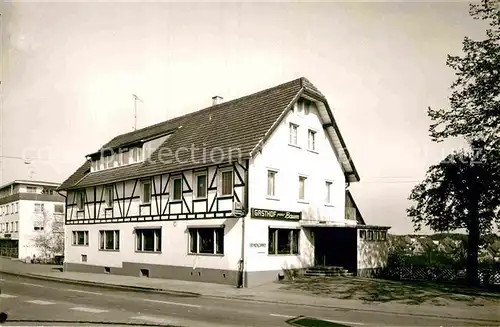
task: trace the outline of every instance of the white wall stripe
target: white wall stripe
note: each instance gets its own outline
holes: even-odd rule
[[[286,315],[276,314],[270,314],[270,316],[278,317],[291,318],[295,318],[295,316]]]

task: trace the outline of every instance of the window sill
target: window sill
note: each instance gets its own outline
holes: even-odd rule
[[[188,255],[195,256],[201,256],[218,257],[224,257],[224,254],[207,253],[193,253],[189,252]]]
[[[195,197],[194,200],[207,200],[207,199],[206,195],[205,197]]]
[[[323,204],[326,206],[324,207],[335,207],[335,205],[328,203]]]
[[[159,251],[141,251],[135,250],[135,253],[144,254],[160,254],[163,252]]]
[[[216,198],[221,199],[228,199],[233,197],[234,195],[232,194],[230,195],[220,195]]]
[[[274,257],[283,256],[299,256],[300,254],[301,253],[293,254],[269,254],[268,252],[268,256],[276,256]]]
[[[119,249],[99,249],[99,251],[106,252],[119,252]]]
[[[300,149],[302,148],[298,145],[293,144],[289,143],[288,145],[295,148]]]
[[[309,150],[307,151],[315,154],[319,154],[319,152],[315,150],[311,149],[307,149]]]
[[[87,245],[76,244],[72,244],[72,246],[83,247],[88,247],[88,243]]]
[[[280,201],[280,199],[276,197],[270,196],[266,196],[266,199],[276,201]]]
[[[305,200],[299,200],[301,199],[297,200],[298,203],[307,204],[309,204],[309,201]]]

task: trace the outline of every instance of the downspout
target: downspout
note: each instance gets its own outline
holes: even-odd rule
[[[245,173],[244,204],[244,208],[242,222],[242,240],[241,247],[240,270],[240,279],[238,284],[238,288],[242,288],[245,287],[246,279],[245,272],[246,274],[245,245],[245,225],[246,217],[249,212],[249,168],[250,168],[249,164],[249,160],[247,158],[246,163],[247,168]]]

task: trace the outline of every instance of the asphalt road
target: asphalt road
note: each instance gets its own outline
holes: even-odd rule
[[[274,327],[289,326],[287,320],[301,315],[331,321],[350,327],[367,326],[495,326],[500,324],[483,321],[471,321],[369,312],[277,304],[262,303],[251,301],[228,299],[217,299],[206,297],[188,297],[142,292],[115,290],[91,286],[83,286],[60,282],[47,281],[3,274],[0,273],[0,310],[8,314],[7,326],[75,325],[108,324],[115,326],[128,326],[135,325],[212,327],[237,326],[270,326]]]

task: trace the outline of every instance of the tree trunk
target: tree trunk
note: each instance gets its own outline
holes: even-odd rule
[[[467,251],[466,273],[467,283],[470,286],[479,286],[478,269],[478,256],[480,235],[478,219],[476,215],[475,217],[471,217],[472,222],[469,227]]]

